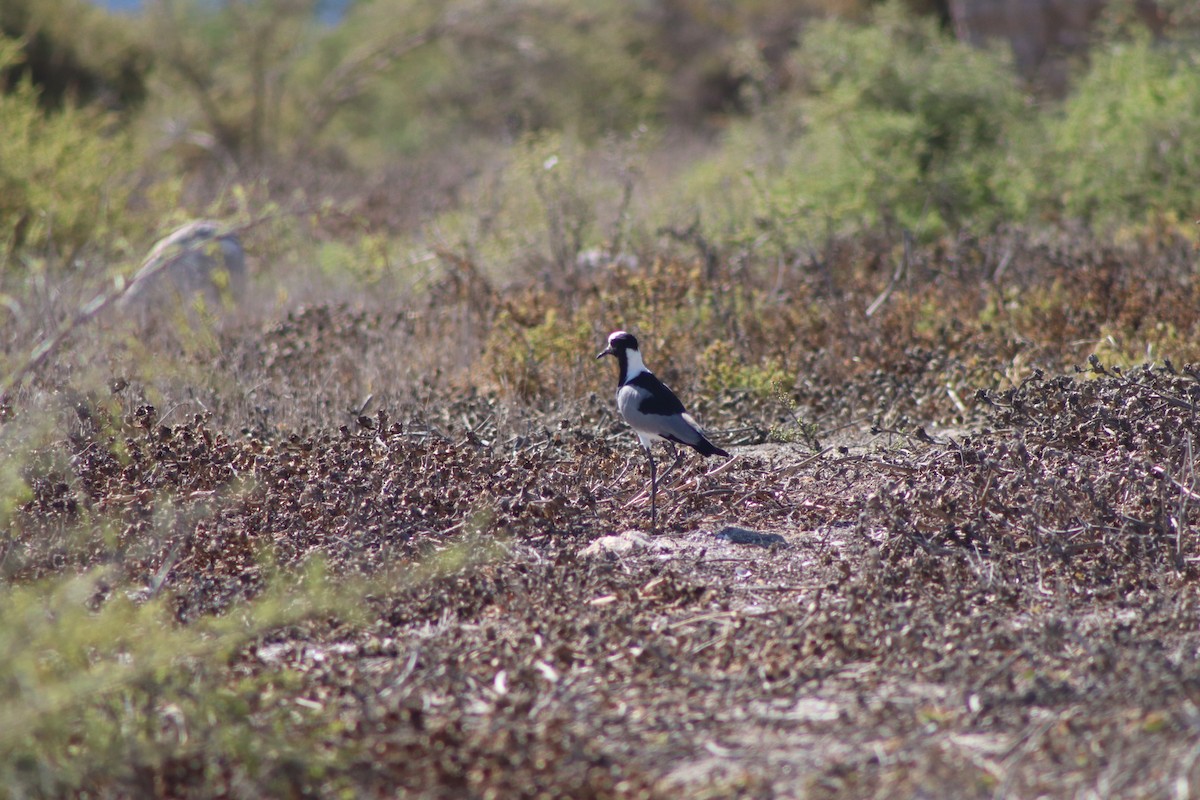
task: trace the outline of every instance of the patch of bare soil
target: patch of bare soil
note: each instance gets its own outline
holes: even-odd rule
[[[299,797],[350,786],[358,796],[483,797],[867,797],[1188,796],[1197,792],[1200,721],[1200,597],[1196,589],[1200,485],[1195,472],[1200,372],[1168,366],[1117,372],[1095,362],[1083,373],[1035,374],[1007,392],[983,389],[952,430],[889,427],[853,416],[865,405],[917,414],[915,385],[944,402],[945,363],[917,354],[903,380],[867,375],[843,394],[830,376],[809,384],[808,398],[851,396],[829,450],[761,441],[778,410],[711,403],[713,432],[743,431],[728,463],[687,455],[659,494],[661,532],[647,532],[646,463],[605,396],[542,408],[536,425],[517,422],[524,412],[481,392],[348,417],[344,426],[280,434],[262,410],[232,425],[205,414],[170,416],[118,382],[111,397],[75,397],[65,459],[48,452],[31,475],[33,497],[20,509],[2,559],[7,581],[19,582],[109,562],[112,578],[98,593],[169,594],[181,623],[224,611],[263,588],[263,552],[284,567],[322,556],[335,576],[378,575],[433,558],[452,545],[478,546],[479,557],[445,575],[365,596],[369,624],[320,619],[261,636],[226,664],[229,681],[288,674],[287,691],[260,703],[299,702],[297,714],[335,720],[321,746],[340,755],[320,777],[287,762],[273,765]],[[254,344],[265,383],[336,361],[385,322],[347,319],[329,310],[294,319]],[[141,780],[172,796],[238,793],[200,751],[182,747],[178,759],[140,765]],[[99,795],[121,794],[129,785],[99,785]]]

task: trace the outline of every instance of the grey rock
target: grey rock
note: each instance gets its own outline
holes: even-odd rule
[[[785,545],[787,541],[780,534],[760,532],[734,526],[727,526],[715,534],[716,539],[735,544],[750,545],[764,547],[769,547],[776,544]]]
[[[146,315],[178,303],[189,305],[200,295],[212,311],[234,303],[245,293],[246,281],[245,252],[238,237],[225,226],[210,220],[197,220],[184,225],[156,243],[140,268],[131,280],[129,288],[118,305],[125,312]]]

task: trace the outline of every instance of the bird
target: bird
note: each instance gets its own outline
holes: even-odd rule
[[[636,337],[626,331],[618,330],[609,335],[606,348],[597,355],[597,360],[610,355],[616,358],[619,366],[619,379],[616,402],[619,413],[635,432],[648,457],[651,476],[651,530],[656,529],[656,498],[657,474],[651,444],[656,440],[685,445],[694,449],[704,456],[716,455],[728,458],[730,454],[709,441],[673,391],[652,373],[644,364]]]

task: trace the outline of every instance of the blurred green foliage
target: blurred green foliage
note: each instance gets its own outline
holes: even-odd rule
[[[151,587],[111,592],[115,569],[99,568],[59,580],[0,588],[0,779],[9,797],[47,797],[87,793],[102,785],[110,795],[155,795],[162,772],[191,769],[194,779],[208,786],[234,785],[255,786],[276,796],[295,792],[294,784],[318,781],[326,768],[342,763],[347,753],[321,746],[340,725],[336,702],[296,704],[292,697],[302,677],[281,660],[267,659],[253,642],[267,632],[331,616],[353,625],[364,620],[362,595],[414,586],[498,557],[494,543],[464,539],[415,566],[402,567],[370,580],[331,579],[318,559],[288,572],[277,569],[272,552],[259,554],[264,589],[255,599],[219,616],[209,616],[185,625],[176,619],[170,594]],[[237,660],[251,663],[239,681],[225,682],[224,669]]]
[[[70,102],[57,112],[47,111],[39,104],[39,91],[26,76],[0,95],[0,230],[0,259],[26,249],[38,254],[78,250],[95,239],[108,237],[127,220],[125,207],[136,162],[131,141],[109,114],[93,107],[79,107]],[[0,71],[21,61],[19,41],[0,37]]]
[[[103,570],[55,582],[4,589],[0,625],[0,694],[4,699],[0,722],[0,776],[13,796],[56,796],[85,788],[100,774],[134,794],[154,790],[140,785],[136,771],[118,764],[165,764],[202,752],[208,758],[224,756],[255,764],[287,743],[241,724],[253,707],[273,716],[272,685],[289,678],[285,670],[237,688],[222,687],[211,678],[212,665],[226,662],[258,632],[336,608],[351,615],[354,608],[336,593],[317,564],[298,580],[279,580],[259,600],[224,618],[211,618],[189,627],[176,623],[168,596],[148,600],[118,596],[100,603],[108,581]]]
[[[212,4],[195,2],[149,4],[145,17],[156,64],[149,117],[158,121],[154,132],[166,135],[153,146],[187,156],[202,152],[223,168],[251,165],[292,150],[287,144],[302,134],[301,120],[310,87],[297,84],[296,64],[308,51],[317,35],[314,19],[317,0],[265,0],[261,2]]]
[[[877,7],[866,25],[834,19],[811,23],[793,57],[799,84],[771,108],[734,126],[722,152],[693,168],[687,186],[699,204],[722,203],[713,211],[725,220],[730,235],[759,247],[791,252],[826,232],[869,229],[906,229],[932,237],[963,226],[985,227],[1022,217],[1027,212],[1027,192],[1033,185],[1031,165],[1013,145],[1026,139],[1033,120],[1008,58],[1002,52],[979,50],[954,40],[932,19],[914,16],[897,2]],[[740,204],[727,201],[730,189],[745,198]]]
[[[1151,41],[1148,36],[1140,35],[1130,40],[1120,40],[1102,45],[1094,51],[1091,65],[1066,101],[1061,115],[1053,117],[1049,126],[1051,147],[1056,160],[1052,174],[1058,183],[1063,210],[1067,216],[1118,227],[1184,215],[1196,216],[1196,187],[1200,179],[1200,153],[1195,145],[1200,139],[1200,51],[1194,47],[1173,47]]]
[[[932,19],[914,17],[897,3],[880,6],[866,27],[831,21],[810,26],[797,53],[800,74],[804,77],[808,95],[800,104],[806,128],[796,189],[835,215],[914,230],[939,232],[969,224],[987,225],[1013,214],[1005,202],[1004,184],[1012,179],[1013,166],[1006,158],[1010,135],[1023,121],[1024,101],[1009,61],[1000,51],[982,51],[949,38]]]
[[[19,80],[27,78],[37,85],[39,102],[46,108],[57,109],[69,102],[80,104],[97,103],[110,110],[135,111],[145,99],[147,78],[151,64],[148,42],[136,18],[107,13],[89,0],[5,0],[0,6],[0,35],[21,40],[22,59],[0,68],[0,84],[9,89]]]
[[[957,41],[939,18],[898,0],[880,4],[761,0],[747,4],[579,2],[568,0],[361,0],[337,26],[318,22],[316,0],[261,0],[251,3],[151,2],[137,20],[112,17],[74,0],[21,1],[0,10],[0,27],[24,39],[5,48],[4,142],[0,229],[10,254],[25,248],[65,252],[119,230],[122,254],[150,242],[162,228],[108,215],[115,204],[153,219],[219,212],[240,185],[256,185],[295,208],[336,207],[360,217],[353,230],[419,248],[430,239],[462,249],[486,270],[522,274],[550,263],[564,269],[582,248],[628,246],[633,233],[692,228],[691,242],[721,243],[705,251],[792,258],[823,236],[864,230],[907,231],[929,238],[956,230],[1077,220],[1105,224],[1186,218],[1199,168],[1188,147],[1200,125],[1195,28],[1181,14],[1172,39],[1154,41],[1128,24],[1109,26],[1064,99],[1037,98],[1022,82],[1004,48],[981,50]],[[62,54],[60,72],[24,69],[42,51]]]

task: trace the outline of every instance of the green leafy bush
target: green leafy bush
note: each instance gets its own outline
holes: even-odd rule
[[[865,219],[892,222],[919,231],[958,226],[968,220],[986,222],[1016,211],[1007,199],[1015,165],[1007,148],[1023,121],[1025,105],[1009,60],[996,52],[979,50],[950,38],[932,19],[914,17],[897,5],[886,5],[877,12],[870,27],[858,27],[835,21],[817,25],[805,37],[797,58],[814,94],[804,105],[808,126],[804,149],[814,169],[807,170],[800,187]]]
[[[696,373],[701,376],[700,383],[705,393],[714,396],[723,391],[742,391],[760,398],[773,398],[778,392],[778,387],[791,383],[778,358],[767,358],[758,363],[749,362],[740,356],[735,345],[727,340],[715,338],[699,355],[696,366]]]
[[[69,252],[108,232],[126,216],[125,203],[130,191],[127,183],[134,166],[129,137],[115,126],[111,116],[96,110],[67,104],[60,112],[48,112],[39,107],[37,89],[26,79],[17,83],[7,94],[0,94],[0,173],[0,245],[8,255],[29,247],[39,252]],[[0,70],[19,62],[21,46],[17,40],[0,38]]]
[[[182,627],[174,621],[170,598],[165,595],[143,601],[118,594],[103,601],[109,575],[100,570],[51,582],[0,588],[0,695],[4,700],[0,721],[0,779],[17,796],[58,796],[110,781],[130,792],[142,787],[137,769],[164,770],[189,759],[206,765],[284,760],[292,749],[311,749],[288,716],[285,708],[264,699],[275,688],[288,685],[291,675],[284,669],[228,686],[218,682],[219,669],[256,635],[277,626],[293,624],[317,613],[355,614],[353,608],[325,576],[319,562],[297,577],[278,578],[259,599],[225,616]],[[302,736],[318,736],[332,721],[329,714],[312,714]],[[252,709],[261,715],[263,724],[253,731],[246,719]],[[219,776],[202,772],[197,777],[216,781]]]
[[[957,42],[932,19],[917,17],[894,2],[878,8],[867,25],[829,19],[809,26],[794,57],[802,86],[775,108],[733,130],[717,170],[709,164],[694,188],[709,194],[723,184],[738,186],[749,202],[735,207],[750,210],[748,237],[810,237],[826,231],[877,226],[902,227],[930,236],[964,224],[986,224],[1023,214],[1032,176],[1012,146],[1028,133],[1027,105],[1007,57]]]
[[[477,21],[457,20],[443,41],[449,68],[429,87],[432,104],[442,112],[455,111],[472,129],[498,136],[545,130],[571,130],[589,140],[609,131],[630,131],[654,112],[661,95],[663,76],[649,67],[640,56],[638,20],[625,3],[609,1],[583,4],[568,0],[527,0],[518,4],[493,4],[483,29]]]
[[[1094,52],[1091,66],[1066,101],[1061,117],[1051,123],[1051,138],[1059,189],[1058,199],[1068,215],[1091,222],[1145,221],[1159,217],[1196,213],[1196,187],[1200,182],[1200,153],[1195,145],[1200,139],[1200,52],[1157,45],[1144,36],[1130,41],[1114,43]]]

